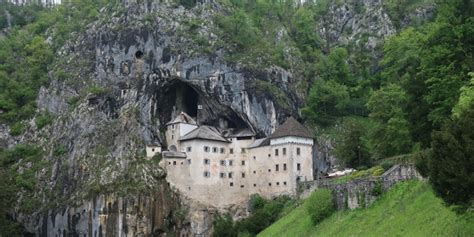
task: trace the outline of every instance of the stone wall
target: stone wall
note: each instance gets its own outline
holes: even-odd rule
[[[397,183],[405,180],[416,179],[422,180],[421,176],[417,171],[415,167],[411,165],[396,165],[378,177],[371,177],[354,180],[344,183],[336,183],[334,179],[325,179],[299,183],[299,198],[306,198],[315,190],[319,188],[327,188],[332,190],[336,205],[338,210],[351,209],[362,207],[366,207],[375,201],[380,194],[390,188]]]

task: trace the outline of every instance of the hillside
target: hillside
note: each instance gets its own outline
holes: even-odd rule
[[[398,184],[367,209],[359,209],[351,211],[343,211],[337,212],[317,226],[312,226],[310,218],[305,209],[301,206],[296,209],[278,221],[258,235],[262,237],[269,236],[387,236],[473,236],[474,232],[474,215],[469,215],[459,216],[443,205],[441,199],[437,198],[428,184],[416,181],[411,181]]]

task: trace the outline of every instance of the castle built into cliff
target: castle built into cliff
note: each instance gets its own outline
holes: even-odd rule
[[[163,159],[160,164],[167,170],[167,180],[169,184],[187,197],[207,205],[222,207],[237,204],[245,204],[253,193],[268,198],[283,195],[295,195],[298,181],[308,181],[313,179],[313,165],[312,161],[313,147],[313,138],[306,128],[293,118],[291,116],[269,136],[261,139],[256,139],[255,133],[248,129],[229,129],[225,130],[210,126],[198,125],[194,119],[182,111],[175,119],[166,124],[166,141],[169,149],[162,152]],[[151,145],[147,147],[147,156],[152,156],[156,153],[161,152],[159,145]]]

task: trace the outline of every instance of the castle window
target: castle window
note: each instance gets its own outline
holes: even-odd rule
[[[153,153],[155,150],[155,148],[150,149],[152,150]]]
[[[171,162],[168,163],[171,164]]]
[[[234,183],[232,182],[230,182],[230,186],[233,187]]]
[[[268,172],[271,172],[271,169],[268,169]]]
[[[245,172],[242,172],[241,176],[243,177],[241,178],[245,178]]]
[[[241,153],[246,153],[245,148],[241,148]]]
[[[287,182],[285,181],[282,183],[285,185],[287,185]]]
[[[256,171],[254,169],[253,173],[256,174]]]
[[[276,182],[276,185],[279,186],[281,184],[278,182]]]
[[[233,154],[233,148],[230,148],[229,151],[230,154]]]
[[[254,187],[256,187],[256,184],[253,184]]]
[[[213,147],[213,153],[217,153],[218,150],[217,147]]]
[[[286,155],[286,148],[282,148],[282,154],[285,155]]]
[[[233,160],[229,160],[228,162],[230,167],[231,166],[233,165]]]
[[[208,159],[204,159],[204,163],[205,165],[209,165],[210,164],[210,160]]]
[[[271,156],[271,154],[268,154],[268,158],[272,157]]]
[[[283,165],[283,170],[286,171],[287,169],[287,164],[285,162]]]
[[[279,171],[279,164],[276,164],[275,167],[275,171]]]
[[[174,140],[174,135],[172,135],[172,140]]]
[[[245,165],[245,161],[243,159],[241,162],[242,167],[243,166]]]
[[[191,152],[192,148],[191,147],[187,147],[187,152]]]
[[[253,159],[256,160],[256,156],[253,156]]]
[[[188,159],[187,162],[189,164],[191,164],[191,159]]]
[[[225,153],[225,149],[224,148],[220,148],[220,153]]]
[[[279,150],[277,149],[275,149],[275,156],[278,156],[279,154]]]
[[[271,186],[271,183],[268,183],[268,186]]]
[[[208,171],[204,171],[203,176],[206,177],[210,177],[210,172]]]
[[[225,173],[220,173],[220,178],[225,178]]]
[[[297,155],[300,155],[301,153],[300,148],[298,146],[296,151]]]
[[[223,167],[224,166],[226,165],[226,161],[225,160],[221,160],[220,163]]]
[[[183,162],[179,163],[182,165],[183,165]]]
[[[297,163],[297,171],[300,171],[301,169],[301,164],[299,163]]]
[[[242,188],[244,188],[244,185],[239,186]]]
[[[228,173],[228,178],[233,178],[233,173],[231,172]]]
[[[173,165],[176,165],[176,161],[173,161]]]
[[[211,149],[207,146],[204,146],[204,150],[205,152],[209,152],[210,150]]]

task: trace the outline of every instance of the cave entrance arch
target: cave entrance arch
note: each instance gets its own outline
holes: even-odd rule
[[[192,117],[196,118],[197,116],[198,104],[199,99],[199,95],[194,89],[187,85],[186,85],[181,88],[181,91],[178,91],[178,93],[181,93],[181,97],[182,101],[176,101],[181,103],[179,105],[177,102],[177,109],[180,109],[185,112]]]
[[[174,117],[180,112],[184,112],[196,119],[198,116],[198,105],[201,97],[197,90],[187,83],[177,79],[175,79],[164,87],[164,93],[158,94],[157,99],[160,103],[158,106],[158,112],[162,118],[160,118],[164,121],[169,121],[174,118],[172,118],[174,112],[175,112]]]

